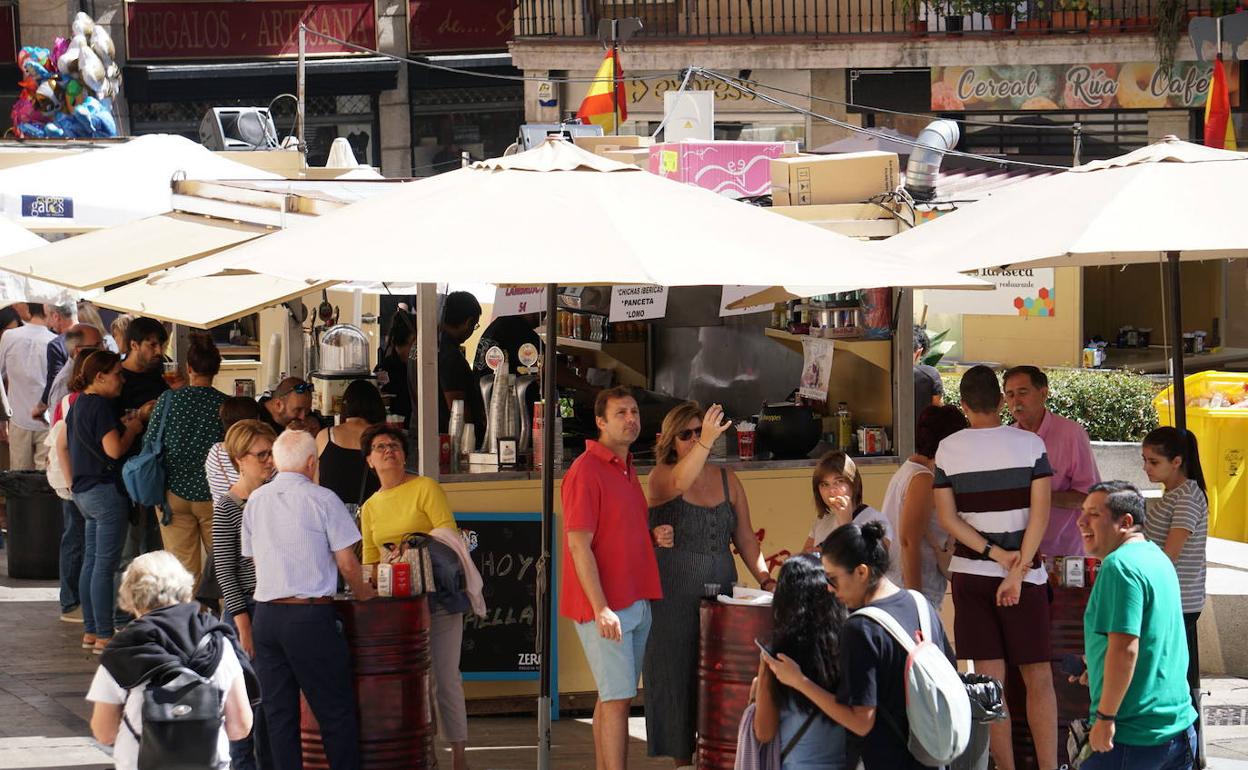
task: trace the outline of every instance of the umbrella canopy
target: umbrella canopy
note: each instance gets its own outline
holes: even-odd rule
[[[1169,252],[1178,252],[1182,260],[1248,257],[1248,230],[1232,225],[1243,217],[1242,194],[1248,187],[1248,154],[1206,147],[1169,138],[1114,159],[1089,163],[1065,172],[1017,183],[969,206],[884,241],[880,247],[928,263],[959,270],[1004,266],[1089,266],[1157,262]]]
[[[1086,164],[1062,173],[1018,183],[972,205],[887,240],[888,249],[928,263],[961,270],[995,267],[1082,266],[1169,262],[1169,317],[1176,428],[1185,429],[1179,261],[1248,257],[1248,229],[1234,224],[1242,217],[1242,191],[1248,188],[1248,154],[1201,146],[1172,137],[1116,158]]]
[[[107,227],[171,210],[170,180],[178,172],[188,179],[281,179],[278,175],[226,159],[183,137],[174,135],[148,135],[110,147],[0,171],[0,212],[32,230],[47,232],[76,232]]]
[[[476,163],[471,167],[402,186],[292,228],[231,249],[172,272],[166,281],[240,268],[290,279],[427,283],[487,280],[505,284],[656,284],[668,286],[719,284],[770,285],[818,285],[854,288],[889,286],[965,287],[983,284],[956,271],[919,265],[843,236],[591,154],[566,142],[551,141],[525,153]]]
[[[69,291],[63,287],[6,271],[0,269],[0,306],[6,305],[16,302],[35,302],[58,303],[79,298],[78,293]],[[49,245],[46,241],[5,217],[0,215],[0,257],[9,253],[23,251]]]

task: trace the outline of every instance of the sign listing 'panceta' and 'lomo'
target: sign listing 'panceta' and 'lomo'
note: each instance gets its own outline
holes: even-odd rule
[[[1169,70],[1164,70],[1155,62],[1150,62],[931,67],[931,109],[940,112],[965,111],[1031,110],[1188,109],[1204,107],[1212,72],[1211,63],[1179,61]],[[1229,66],[1227,72],[1232,105],[1238,105],[1239,67]]]

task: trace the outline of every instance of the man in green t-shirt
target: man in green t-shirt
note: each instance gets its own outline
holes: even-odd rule
[[[1084,634],[1093,723],[1088,742],[1095,753],[1081,766],[1086,770],[1126,767],[1155,770],[1187,770],[1193,766],[1196,745],[1193,723],[1197,719],[1186,680],[1187,652],[1178,582],[1174,567],[1164,552],[1142,535],[1146,503],[1137,489],[1126,482],[1114,481],[1094,485],[1083,504],[1078,524],[1088,555],[1102,560],[1084,617]]]

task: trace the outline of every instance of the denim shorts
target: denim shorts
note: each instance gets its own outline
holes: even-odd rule
[[[651,623],[650,604],[648,600],[640,600],[624,609],[615,611],[621,624],[622,641],[609,640],[602,637],[595,620],[574,624],[595,680],[600,701],[630,700],[637,695],[637,686]]]

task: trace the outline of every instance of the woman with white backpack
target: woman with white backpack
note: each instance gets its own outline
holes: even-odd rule
[[[912,653],[881,621],[857,611],[845,623],[841,637],[839,670],[840,678],[836,693],[831,693],[805,676],[797,663],[783,653],[767,661],[777,680],[801,693],[848,730],[862,737],[861,760],[867,770],[913,770],[935,766],[920,762],[911,751],[917,742],[926,743],[929,736],[913,734],[907,713],[908,661]],[[903,591],[885,576],[890,564],[884,528],[878,521],[863,525],[847,524],[836,529],[821,545],[822,564],[831,590],[851,611],[866,609],[880,610],[911,639],[926,625],[927,641],[943,654],[950,666],[937,674],[957,676],[952,651],[938,616],[920,593]],[[969,703],[961,690],[966,709],[965,728],[969,733],[970,721]],[[925,623],[920,617],[920,608],[929,615]]]

